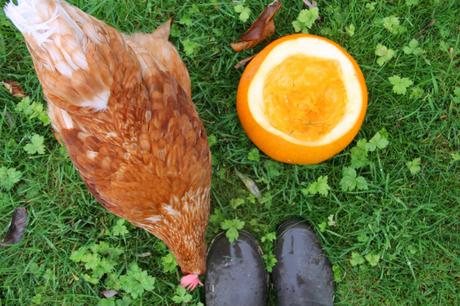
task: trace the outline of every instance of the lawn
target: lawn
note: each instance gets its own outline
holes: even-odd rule
[[[212,214],[208,232],[209,239],[217,233],[225,220],[236,220],[260,239],[265,236],[264,248],[269,269],[273,263],[270,235],[281,221],[298,215],[308,220],[317,232],[334,268],[337,305],[460,305],[460,59],[460,4],[459,0],[319,1],[319,20],[312,25],[308,32],[327,37],[341,44],[356,58],[364,73],[369,91],[369,107],[365,122],[355,141],[346,150],[327,162],[314,166],[287,165],[274,162],[254,147],[241,128],[235,109],[235,94],[241,72],[233,67],[238,61],[257,52],[265,43],[253,50],[237,54],[229,46],[252,22],[269,1],[225,1],[80,0],[72,2],[87,12],[125,32],[150,31],[171,16],[175,18],[171,39],[178,47],[190,71],[193,87],[193,99],[211,137],[213,164]],[[0,88],[0,235],[6,233],[14,208],[27,206],[30,220],[24,238],[19,244],[0,249],[0,305],[115,305],[114,299],[101,301],[101,291],[111,289],[121,292],[116,305],[198,305],[203,295],[202,287],[190,295],[177,289],[180,276],[171,257],[162,242],[144,231],[123,223],[103,209],[87,191],[63,149],[54,138],[39,105],[46,104],[22,37],[1,13],[0,18],[0,81],[16,80],[31,99],[25,102]],[[294,32],[293,22],[305,7],[302,0],[286,0],[276,19],[277,31],[273,38]],[[237,171],[254,180],[262,192],[261,199],[254,199],[235,172]]]

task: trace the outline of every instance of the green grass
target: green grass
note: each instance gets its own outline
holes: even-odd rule
[[[125,32],[150,31],[171,16],[176,18],[172,39],[184,57],[192,78],[194,100],[209,133],[218,139],[212,148],[214,169],[212,196],[214,215],[208,231],[209,238],[219,231],[221,221],[239,218],[259,238],[275,230],[277,224],[291,216],[302,216],[314,226],[320,236],[324,248],[334,265],[337,279],[336,298],[337,305],[460,305],[460,233],[460,163],[451,156],[460,150],[460,99],[454,96],[455,86],[460,86],[459,29],[460,3],[455,0],[421,0],[417,6],[407,6],[408,0],[376,1],[374,11],[365,5],[371,1],[319,1],[320,19],[309,32],[323,35],[343,45],[358,61],[365,75],[370,94],[368,115],[357,139],[370,138],[383,127],[387,130],[390,143],[386,148],[369,153],[370,164],[356,171],[367,180],[368,190],[343,192],[340,186],[343,167],[350,166],[350,148],[329,161],[316,166],[297,166],[272,163],[262,153],[258,162],[253,146],[241,129],[235,110],[235,94],[241,72],[232,68],[238,61],[260,49],[235,54],[228,44],[240,35],[268,1],[244,1],[252,13],[246,25],[241,22],[230,1],[180,1],[171,0],[153,1],[78,0],[73,2],[86,11]],[[95,285],[83,280],[84,268],[70,259],[72,252],[93,242],[105,241],[124,250],[114,271],[123,274],[132,261],[157,279],[153,290],[145,292],[133,305],[172,305],[179,277],[176,272],[163,273],[161,258],[168,254],[162,243],[144,231],[130,227],[125,237],[109,234],[117,219],[99,206],[87,191],[63,150],[54,139],[50,130],[35,119],[30,120],[14,110],[19,100],[0,89],[0,167],[15,168],[22,172],[22,178],[10,191],[2,190],[0,196],[0,234],[5,232],[14,207],[27,206],[31,221],[21,244],[0,250],[0,305],[30,305],[41,301],[45,305],[96,305],[101,291],[107,288],[103,279]],[[43,103],[43,95],[22,37],[2,15],[0,21],[0,80],[17,80],[33,100]],[[276,20],[278,37],[293,32],[292,22],[303,7],[301,0],[286,0]],[[264,201],[251,203],[248,192],[237,176],[235,169],[254,179],[262,191]],[[46,153],[42,155],[28,155],[24,148],[33,134],[45,136]],[[327,176],[330,189],[327,196],[300,192],[321,176]],[[404,96],[393,93],[389,78],[396,75],[409,78],[414,84]],[[382,18],[395,15],[407,31],[392,35],[381,23]],[[374,52],[378,43],[396,51],[396,55],[381,67]],[[374,267],[368,263],[351,266],[352,252],[356,256],[379,255],[380,259]],[[405,54],[402,49],[415,37],[425,52],[421,55]],[[412,175],[406,163],[420,157],[420,172]],[[201,288],[193,293],[192,305],[196,305],[203,293]],[[242,205],[233,209],[229,202],[236,198],[246,199]],[[424,90],[420,97],[410,97],[414,86]],[[352,23],[356,29],[353,36],[347,30]]]

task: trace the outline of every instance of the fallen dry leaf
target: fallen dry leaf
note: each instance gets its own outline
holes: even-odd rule
[[[22,98],[26,97],[26,95],[21,87],[17,82],[9,80],[5,80],[7,81],[2,81],[2,84],[11,95],[15,97]]]
[[[315,1],[310,2],[309,0],[303,0],[303,1],[308,8],[311,9],[317,7],[317,2]]]
[[[12,218],[11,224],[5,237],[3,243],[0,243],[0,247],[5,247],[12,244],[15,244],[21,241],[25,231],[27,224],[27,210],[23,207],[18,207],[14,212]]]
[[[436,19],[432,19],[429,23],[424,26],[419,32],[418,35],[421,35],[436,24],[437,22],[437,20]]]
[[[101,292],[101,296],[105,298],[111,298],[116,296],[120,293],[118,291],[114,290],[105,290]]]
[[[251,194],[255,196],[256,198],[260,199],[262,195],[258,187],[254,181],[252,179],[238,171],[237,169],[236,172],[237,175],[242,181]]]
[[[5,121],[10,129],[13,129],[15,126],[15,121],[13,116],[10,112],[6,111],[5,112]]]
[[[247,31],[241,36],[237,42],[231,43],[231,47],[232,47],[234,51],[239,52],[246,49],[252,48],[270,36],[274,34],[275,30],[274,17],[279,9],[281,8],[281,4],[279,0],[275,0],[265,8],[265,9]]]
[[[249,57],[248,57],[240,61],[234,66],[235,68],[236,69],[240,69],[238,68],[244,67],[256,56],[254,55]]]

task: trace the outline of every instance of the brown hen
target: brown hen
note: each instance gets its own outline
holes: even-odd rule
[[[91,192],[102,205],[115,214],[148,231],[165,242],[175,256],[183,273],[190,274],[183,278],[182,285],[193,288],[199,284],[198,276],[205,271],[205,243],[204,238],[210,207],[210,181],[211,175],[210,154],[205,131],[192,102],[189,75],[174,46],[168,41],[170,22],[161,26],[152,34],[125,35],[64,1],[54,0],[18,0],[18,4],[9,3],[5,8],[6,14],[23,34],[33,59],[34,65],[48,102],[49,115],[55,131],[66,147],[73,163]]]

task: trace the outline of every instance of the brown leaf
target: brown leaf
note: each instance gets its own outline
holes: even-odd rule
[[[7,81],[2,81],[2,84],[5,88],[11,95],[15,97],[22,98],[26,97],[26,95],[21,87],[17,82],[9,80],[5,80]]]
[[[437,20],[436,19],[432,19],[429,23],[424,26],[419,32],[418,35],[421,35],[436,24]]]
[[[265,9],[247,31],[240,37],[238,41],[230,44],[234,51],[239,52],[246,49],[253,48],[261,42],[270,36],[274,34],[275,30],[274,18],[277,12],[281,8],[281,4],[279,0],[275,0],[265,8]]]
[[[11,224],[8,231],[6,235],[3,243],[0,243],[0,247],[5,247],[9,245],[18,243],[22,240],[27,224],[27,210],[23,207],[18,207],[14,212],[12,218]]]
[[[238,69],[247,65],[255,56],[255,55],[248,57],[238,62],[234,67],[236,69]]]

